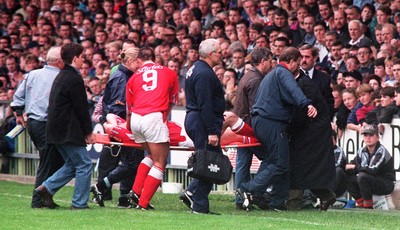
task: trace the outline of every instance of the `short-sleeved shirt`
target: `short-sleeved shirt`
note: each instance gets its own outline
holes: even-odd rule
[[[178,96],[179,86],[177,74],[172,70],[164,66],[159,65],[152,62],[147,62],[135,72],[128,82],[126,90],[126,100],[129,112],[133,112],[142,116],[151,113],[168,111],[170,103],[174,104],[177,102]]]

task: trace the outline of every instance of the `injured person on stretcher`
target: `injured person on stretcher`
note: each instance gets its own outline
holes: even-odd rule
[[[223,134],[221,138],[221,146],[226,146],[235,145],[244,147],[257,145],[260,142],[255,138],[250,126],[246,124],[232,112],[225,112],[224,115],[225,119],[223,127]],[[109,144],[111,138],[124,145],[128,145],[140,147],[141,145],[135,142],[132,132],[126,129],[126,120],[114,114],[107,114],[106,121],[103,125],[105,132],[108,136],[105,140],[104,135],[98,134],[96,138],[96,143]],[[168,121],[167,124],[169,130],[170,140],[170,145],[191,148],[194,146],[192,140],[188,137],[182,134],[182,127],[178,124],[172,121]]]

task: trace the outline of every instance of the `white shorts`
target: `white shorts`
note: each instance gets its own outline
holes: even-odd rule
[[[162,143],[169,142],[169,131],[167,125],[163,120],[163,115],[160,111],[155,113],[152,113],[142,116],[138,114],[134,113],[131,114],[131,130],[134,136],[135,142],[140,143],[148,142],[151,143]]]

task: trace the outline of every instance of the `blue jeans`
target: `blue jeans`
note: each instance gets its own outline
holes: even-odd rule
[[[61,145],[56,145],[65,162],[63,166],[52,176],[46,180],[43,184],[47,189],[53,195],[61,188],[74,178],[76,179],[74,190],[74,194],[72,200],[72,205],[80,208],[87,207],[87,202],[89,198],[90,186],[92,171],[92,165],[91,160],[85,146],[81,146],[70,144],[63,144]]]
[[[243,183],[250,181],[251,177],[250,172],[250,166],[251,168],[253,154],[256,155],[261,161],[263,158],[264,151],[263,147],[254,147],[250,148],[238,148],[237,151],[236,160],[235,177],[234,188],[236,189],[240,188]],[[239,196],[236,196],[236,200],[235,203],[237,204],[241,204],[242,202]]]
[[[244,183],[250,181],[250,169],[252,161],[252,157],[253,155],[249,150],[248,148],[239,148],[237,149],[236,162],[235,175],[234,188],[237,189],[241,187],[242,183]],[[236,196],[236,200],[235,203],[237,204],[241,204],[242,202],[239,196]]]
[[[242,184],[242,188],[246,191],[252,193],[265,192],[269,185],[273,185],[273,190],[274,192],[271,198],[270,207],[271,209],[278,208],[282,208],[288,195],[290,183],[289,164],[289,154],[288,139],[286,131],[287,125],[282,122],[266,119],[259,116],[255,116],[252,121],[253,126],[256,136],[261,143],[266,148],[265,157],[262,161],[259,169],[254,179],[246,183]]]

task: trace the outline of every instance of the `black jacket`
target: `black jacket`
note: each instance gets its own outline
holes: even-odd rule
[[[83,80],[81,76],[77,70],[71,66],[66,64],[64,68],[60,72],[55,79],[50,94],[46,132],[47,140],[48,144],[73,144],[82,146],[86,145],[85,137],[92,132],[92,125],[89,113],[86,92]]]
[[[298,84],[305,96],[313,101],[313,105],[317,109],[318,113],[316,117],[311,120],[307,115],[307,108],[298,109],[295,114],[289,125],[288,132],[290,138],[289,145],[289,149],[291,172],[291,189],[320,189],[333,188],[335,179],[335,161],[333,151],[331,128],[330,119],[327,104],[320,92],[310,78],[304,75],[300,75],[296,80]]]
[[[321,71],[314,68],[313,77],[312,75],[312,80],[317,86],[325,100],[327,104],[328,105],[330,118],[332,119],[334,115],[334,100],[332,92],[332,89],[330,85],[331,81],[331,77],[327,74]]]

